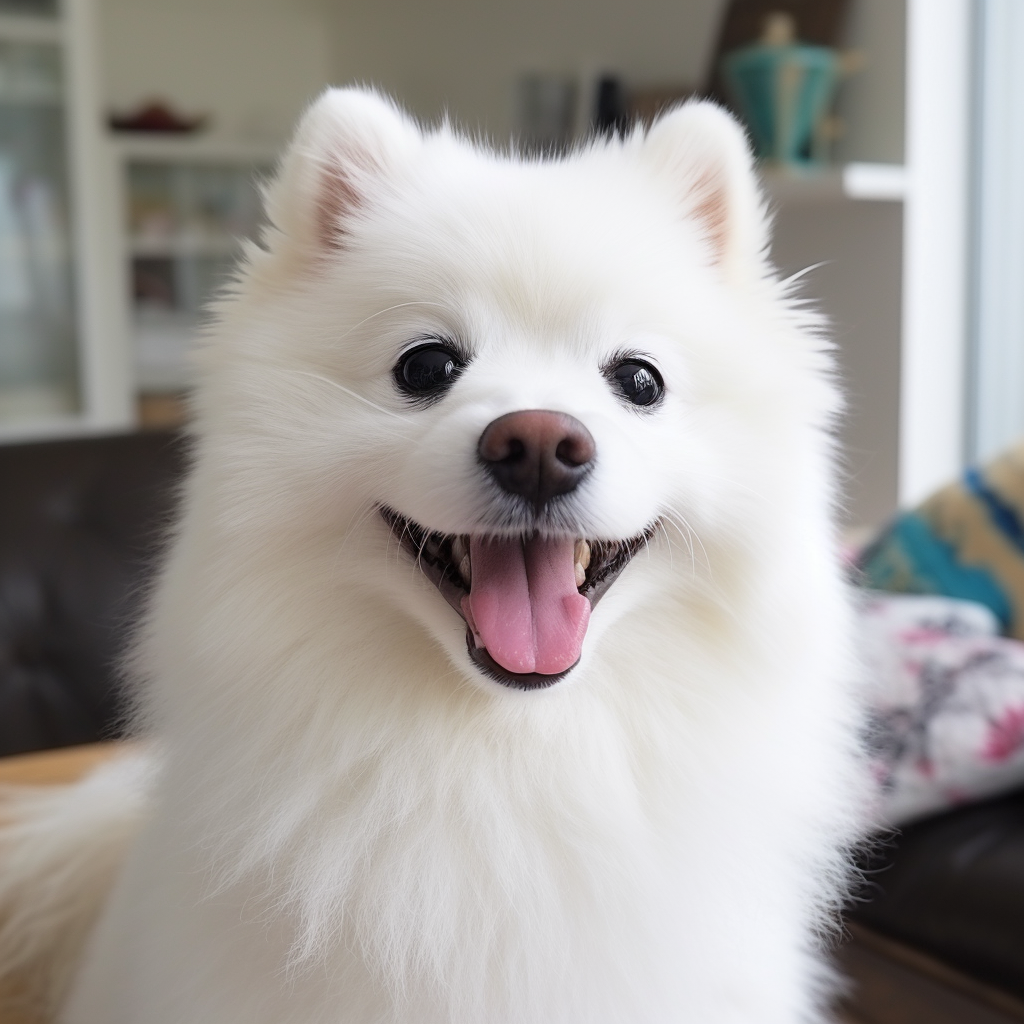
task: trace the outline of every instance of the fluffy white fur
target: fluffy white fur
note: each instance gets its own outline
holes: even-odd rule
[[[742,132],[712,105],[686,105],[623,141],[600,141],[560,160],[524,162],[470,143],[446,127],[425,134],[382,98],[359,90],[327,92],[308,113],[266,199],[272,226],[248,259],[199,355],[195,456],[180,523],[135,657],[143,724],[165,751],[148,806],[59,1016],[63,1024],[571,1024],[791,1024],[823,1021],[829,974],[819,944],[843,891],[848,847],[860,829],[861,775],[844,590],[835,550],[832,422],[839,404],[826,343],[766,262],[767,223]],[[656,520],[661,527],[595,609],[579,667],[547,691],[509,691],[479,674],[466,655],[465,626],[395,542],[374,509],[382,501],[436,531],[487,532],[495,499],[476,461],[476,442],[486,424],[510,410],[563,410],[584,422],[598,443],[597,468],[561,511],[566,530],[588,538],[628,538]],[[461,338],[474,357],[447,397],[428,408],[413,407],[395,390],[390,369],[413,340],[439,334]],[[599,368],[619,351],[641,352],[661,369],[668,390],[659,408],[639,411],[616,397]],[[51,926],[31,924],[36,871],[25,869],[0,895],[39,946]],[[126,812],[106,799],[86,802],[99,832]],[[50,815],[52,832],[76,850],[83,822]],[[89,909],[76,900],[64,907],[68,927],[84,928]]]
[[[78,785],[39,787],[0,786],[0,978],[18,979],[20,997],[43,1003],[32,1008],[51,1014],[66,993],[86,941],[124,859],[127,846],[135,839],[145,815],[153,760],[151,755],[134,753],[105,764]]]

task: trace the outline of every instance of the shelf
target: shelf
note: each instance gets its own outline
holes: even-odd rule
[[[193,382],[188,366],[183,362],[175,364],[159,364],[136,362],[135,379],[138,393],[152,395],[171,395],[180,394],[189,390]]]
[[[768,197],[778,206],[855,201],[901,202],[905,199],[907,190],[907,170],[903,165],[867,163],[850,163],[845,165],[817,169],[763,168],[762,175]]]
[[[91,419],[86,414],[77,413],[64,415],[46,416],[7,423],[0,421],[0,444],[22,443],[51,439],[61,439],[70,437],[109,434],[112,430],[120,431],[129,429],[127,424],[112,425],[108,422]]]
[[[133,328],[136,363],[136,380],[139,390],[150,392],[179,392],[187,388],[191,382],[191,370],[187,356],[202,319],[198,315],[178,311],[149,309],[136,311]]]
[[[129,253],[132,258],[178,259],[197,258],[226,259],[236,256],[240,249],[240,242],[233,237],[214,238],[194,237],[173,237],[155,238],[138,237],[131,239],[129,245]]]
[[[901,201],[905,199],[908,191],[908,177],[906,168],[902,165],[865,163],[850,163],[843,168],[843,186],[846,194],[850,199],[881,201]]]
[[[204,135],[141,133],[111,133],[107,135],[113,148],[125,160],[143,162],[172,163],[194,163],[265,164],[269,166],[275,163],[280,151],[271,144],[255,143]]]

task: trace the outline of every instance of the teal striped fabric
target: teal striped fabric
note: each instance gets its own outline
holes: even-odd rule
[[[985,467],[968,469],[961,480],[942,489],[914,510],[903,513],[862,553],[859,563],[866,585],[874,589],[904,593],[935,594],[975,601],[993,610],[1005,634],[1024,640],[1024,444],[1020,444]]]

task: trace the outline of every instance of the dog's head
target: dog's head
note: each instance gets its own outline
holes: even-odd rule
[[[358,89],[329,91],[308,113],[268,195],[270,230],[222,312],[221,343],[207,352],[209,386],[199,399],[201,417],[260,446],[262,511],[279,529],[319,536],[345,581],[403,610],[438,640],[464,678],[526,691],[549,687],[586,663],[599,637],[630,610],[716,573],[715,553],[757,543],[756,516],[776,515],[760,497],[777,490],[807,420],[824,423],[833,398],[816,371],[816,347],[801,333],[765,263],[766,222],[744,137],[730,117],[710,104],[687,104],[625,139],[602,140],[558,160],[524,161],[471,144],[446,128],[426,134],[383,99]],[[238,412],[230,428],[225,406]]]

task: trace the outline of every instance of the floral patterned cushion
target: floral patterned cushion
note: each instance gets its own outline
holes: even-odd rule
[[[860,612],[862,652],[870,689],[875,772],[880,782],[878,816],[881,823],[898,824],[966,801],[979,799],[1024,784],[1024,643],[998,636],[999,622],[991,610],[977,603],[946,598],[865,592]]]

